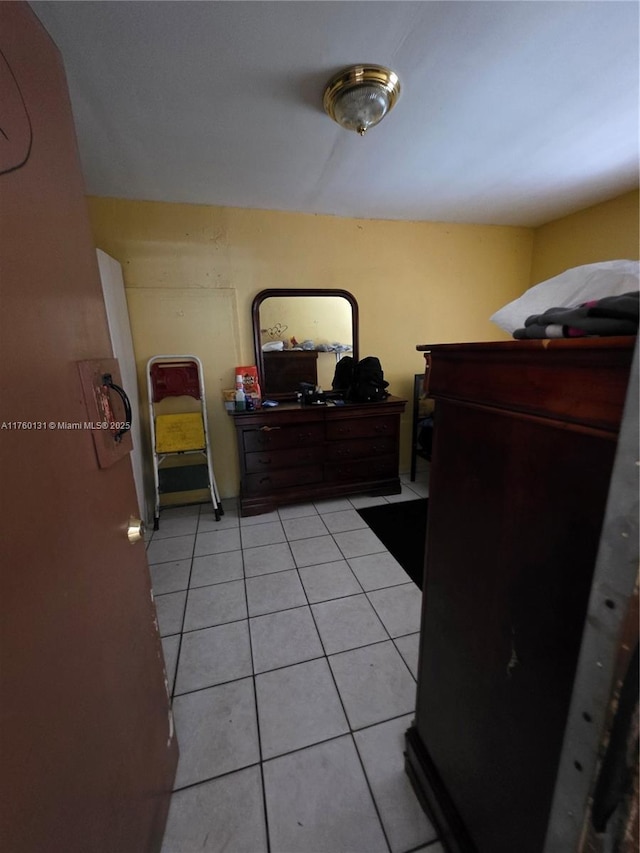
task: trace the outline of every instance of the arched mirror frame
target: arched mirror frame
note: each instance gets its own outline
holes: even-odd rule
[[[349,353],[357,363],[359,348],[359,339],[358,335],[359,323],[358,305],[354,296],[349,292],[343,289],[301,288],[277,288],[260,291],[255,297],[252,304],[252,314],[254,347],[259,379],[263,397],[269,396],[263,384],[265,375],[262,345],[260,314],[260,306],[267,299],[273,297],[342,297],[350,304],[352,315],[352,349]],[[269,395],[276,399],[294,399],[299,388],[292,388],[290,393]]]

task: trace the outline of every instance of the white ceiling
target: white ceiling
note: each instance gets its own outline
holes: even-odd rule
[[[638,185],[639,3],[604,0],[464,0],[296,2],[205,0],[201,2],[56,2],[30,3],[61,50],[65,62],[88,192],[94,195],[330,214],[367,218],[426,220],[534,226],[622,193]],[[362,138],[339,127],[322,110],[322,91],[329,77],[346,65],[365,62],[384,64],[398,72],[404,90],[392,113]]]

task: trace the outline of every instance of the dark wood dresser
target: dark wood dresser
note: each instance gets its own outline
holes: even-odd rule
[[[308,406],[292,403],[282,403],[277,407],[233,414],[237,433],[241,480],[240,493],[241,512],[243,516],[260,514],[289,503],[361,493],[392,494],[401,492],[399,476],[399,445],[400,419],[407,401],[394,397],[378,403]]]
[[[542,853],[626,391],[635,338],[594,339],[424,346],[430,395],[436,400],[415,722],[407,733],[407,771],[420,798],[438,826],[449,853]]]

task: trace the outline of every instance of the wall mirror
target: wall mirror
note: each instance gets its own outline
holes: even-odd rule
[[[294,399],[301,382],[310,382],[329,392],[337,361],[346,354],[358,360],[358,305],[353,295],[342,289],[268,289],[260,292],[253,301],[252,312],[255,354],[263,398],[279,400]]]

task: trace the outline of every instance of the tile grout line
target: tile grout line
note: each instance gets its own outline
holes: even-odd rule
[[[326,737],[312,743],[286,750],[273,756],[255,761],[221,773],[210,776],[197,781],[188,783],[171,792],[175,793],[192,788],[205,783],[224,778],[251,767],[257,767],[261,765],[300,753],[317,746],[323,745],[342,738],[365,732],[376,727],[411,715],[411,712],[404,712],[353,730],[349,725],[348,731]],[[247,677],[237,680],[245,680]]]
[[[328,599],[314,602],[310,604],[297,604],[272,611],[242,617],[224,622],[217,622],[211,625],[205,625],[200,627],[162,635],[160,639],[167,639],[185,634],[192,634],[197,632],[238,623],[251,619],[258,619],[303,608],[307,606],[312,607],[338,602],[363,595],[368,597],[366,592],[356,592],[333,599]],[[397,639],[419,633],[419,630],[410,630],[393,637],[382,623],[388,636],[384,641]],[[381,592],[390,589],[395,589],[406,584],[399,584],[386,587],[380,587],[372,592]],[[382,641],[375,641],[352,647],[354,649],[376,644]],[[377,618],[382,621],[373,604],[369,601]],[[188,590],[181,590],[174,593],[168,593],[164,595],[173,595],[182,592],[188,592]],[[330,655],[337,654],[342,652],[331,652]],[[234,582],[242,581],[241,578]],[[344,649],[348,651],[352,649]]]
[[[171,694],[171,703],[173,704],[177,682],[180,663],[180,658],[182,647],[185,619],[189,601],[189,592],[197,539],[200,522],[202,504],[199,505],[198,514],[189,568],[189,575],[187,581],[187,587],[184,604],[176,658],[176,664]]]
[[[388,848],[389,853],[392,851],[391,845],[375,798],[373,793],[369,779],[359,754],[355,740],[351,723],[348,715],[330,663],[326,648],[319,629],[305,589],[299,574],[299,569],[296,569],[299,577],[299,581],[302,586],[316,631],[325,655],[326,664],[328,669],[349,730],[349,734],[358,758],[374,809],[377,816],[382,833]]]
[[[264,675],[278,672],[291,667],[319,660],[325,658],[327,659],[351,652],[356,651],[373,646],[380,645],[392,642],[395,648],[396,648],[392,638],[387,637],[387,638],[351,648],[329,653],[324,650],[324,645],[322,654],[292,663],[285,664],[255,673],[252,675]],[[181,697],[205,691],[215,687],[222,687],[253,676],[249,675],[244,675],[237,677],[231,678],[227,680],[215,683],[178,693],[175,693],[175,697]],[[308,607],[308,605],[301,605],[297,608],[291,608],[294,609],[302,609]],[[409,668],[409,673],[415,683],[416,680]],[[404,665],[407,666],[400,652],[398,651]],[[237,620],[236,624],[241,622],[249,621],[245,619],[246,620]],[[401,635],[404,636],[412,636],[412,634]],[[287,611],[277,611],[277,613],[284,612],[289,612]],[[228,625],[233,623],[224,623]],[[253,619],[257,617],[249,617]],[[170,635],[174,637],[178,635]],[[320,637],[320,641],[322,644],[322,640]],[[376,724],[368,724],[372,726]],[[315,618],[314,620],[314,627],[315,625]]]
[[[265,830],[267,853],[271,853],[271,840],[270,835],[266,788],[264,773],[264,763],[259,709],[258,704],[255,665],[253,649],[253,641],[250,621],[244,557],[244,549],[242,546],[242,532],[240,528],[241,555],[245,596],[245,602],[247,613],[247,630],[249,642],[251,665],[251,672],[257,734],[259,758],[259,768],[262,792],[262,801]]]

